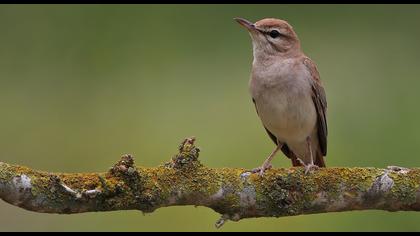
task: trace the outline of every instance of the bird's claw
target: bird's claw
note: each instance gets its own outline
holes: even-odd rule
[[[299,158],[296,159],[300,162],[300,163],[303,167],[304,165],[304,173],[307,174],[313,173],[314,171],[319,169],[319,166],[316,165],[312,163],[307,164]]]
[[[310,174],[314,172],[314,171],[319,169],[319,166],[318,166],[314,164],[306,164],[304,167],[305,171],[305,174]]]
[[[270,165],[264,166],[264,165],[260,167],[255,168],[247,172],[255,173],[258,173],[259,176],[263,176],[265,171],[272,168],[272,164],[268,164]]]

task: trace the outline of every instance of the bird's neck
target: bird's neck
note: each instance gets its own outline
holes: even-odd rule
[[[305,54],[299,50],[290,50],[286,52],[280,53],[282,52],[271,53],[267,53],[263,51],[259,50],[254,50],[253,53],[253,65],[256,65],[269,66],[276,63],[281,63],[282,61],[289,60],[294,58],[298,58]]]

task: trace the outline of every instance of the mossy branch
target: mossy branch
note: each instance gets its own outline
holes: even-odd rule
[[[303,168],[284,168],[268,170],[262,177],[239,168],[209,168],[202,165],[198,159],[199,149],[194,146],[194,138],[188,138],[180,145],[179,152],[167,163],[156,168],[136,167],[132,156],[126,155],[108,171],[103,173],[83,173],[69,174],[40,172],[25,167],[0,163],[0,198],[9,203],[25,209],[38,212],[66,214],[88,212],[136,209],[146,212],[153,212],[156,208],[179,205],[192,205],[208,207],[221,214],[222,218],[215,225],[220,226],[227,220],[237,221],[244,218],[261,217],[274,217],[355,210],[376,209],[391,211],[420,211],[420,169],[416,168],[411,169],[392,167],[387,169],[369,168],[322,168],[310,174],[305,174]]]

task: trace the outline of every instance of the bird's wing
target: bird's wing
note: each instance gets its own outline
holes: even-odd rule
[[[293,160],[296,159],[296,158],[293,152],[288,148],[287,144],[283,144],[281,149],[285,156],[289,157],[288,158]],[[273,134],[264,126],[265,129],[270,138],[274,143],[277,147],[278,143],[276,136]],[[257,113],[258,116],[258,110],[256,104],[255,99],[252,99],[253,102]],[[296,165],[294,163],[294,166],[296,166],[301,164],[297,162]]]
[[[324,157],[327,153],[327,136],[328,132],[327,125],[327,121],[326,117],[327,107],[326,95],[323,87],[321,84],[320,76],[316,66],[314,62],[310,59],[304,56],[303,61],[304,65],[307,67],[311,75],[312,83],[312,98],[317,112],[318,132],[318,136],[320,148]]]

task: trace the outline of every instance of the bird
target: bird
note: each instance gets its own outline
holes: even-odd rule
[[[302,51],[300,41],[292,26],[285,20],[273,18],[266,18],[253,23],[243,18],[236,17],[235,20],[248,31],[252,41],[253,57],[249,90],[257,113],[265,130],[275,145],[274,149],[261,166],[252,170],[253,173],[258,173],[262,176],[266,170],[272,168],[271,161],[280,149],[291,161],[293,166],[303,166],[306,174],[311,173],[321,167],[327,167],[324,158],[327,154],[327,137],[328,133],[327,122],[327,104],[326,95],[316,64]]]

